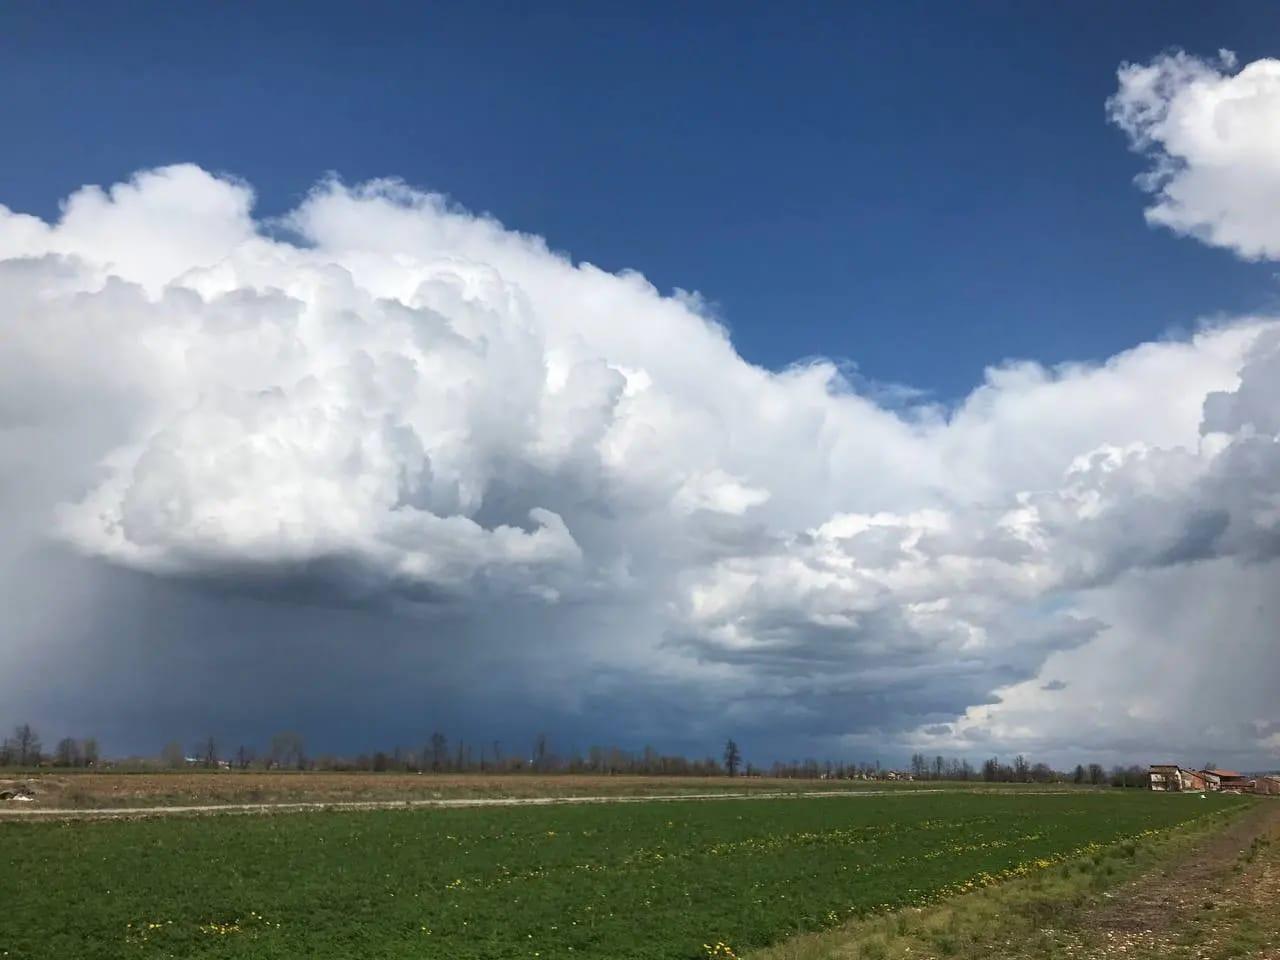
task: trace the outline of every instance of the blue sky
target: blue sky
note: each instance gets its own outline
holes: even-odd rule
[[[326,170],[352,181],[394,174],[609,269],[637,268],[662,289],[697,289],[716,304],[746,359],[775,368],[814,354],[853,360],[870,379],[905,383],[953,400],[976,384],[985,365],[1010,357],[1057,361],[1099,359],[1206,315],[1257,309],[1275,301],[1272,271],[1148,228],[1140,217],[1145,197],[1130,182],[1141,166],[1102,112],[1121,61],[1147,59],[1173,45],[1207,56],[1226,46],[1249,62],[1280,37],[1280,11],[1261,4],[1081,4],[679,5],[370,4],[259,5],[250,13],[211,4],[54,5],[8,5],[0,15],[0,128],[6,132],[0,176],[8,206],[50,216],[59,198],[85,182],[112,182],[145,167],[185,160],[245,178],[258,192],[260,214],[288,210]]]
[[[705,754],[733,734],[750,758],[1024,754],[1058,763],[1204,759],[1248,767],[1280,763],[1274,624],[1280,620],[1280,336],[1275,265],[1280,253],[1280,9],[1257,4],[397,5],[9,4],[0,10],[0,726],[29,719],[47,738],[98,733],[112,752],[155,751],[167,740],[260,738],[297,725],[318,752],[420,744],[434,727],[476,743],[548,730],[560,745],[609,741]],[[895,383],[952,404],[947,417],[903,412]]]

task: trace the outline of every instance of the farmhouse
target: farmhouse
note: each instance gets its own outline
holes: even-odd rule
[[[1280,796],[1280,774],[1276,775],[1269,775],[1259,776],[1254,783],[1254,792],[1258,794]]]
[[[1208,789],[1232,792],[1246,792],[1249,788],[1249,779],[1239,772],[1217,769],[1207,769],[1202,772],[1207,783]]]
[[[1203,791],[1208,788],[1205,776],[1200,772],[1184,769],[1174,763],[1150,766],[1150,788],[1154,791]]]
[[[1149,782],[1151,790],[1164,792],[1187,791],[1220,791],[1234,793],[1254,793],[1268,795],[1280,795],[1280,774],[1272,774],[1250,777],[1235,771],[1212,768],[1197,771],[1183,768],[1176,764],[1156,764],[1149,767]]]

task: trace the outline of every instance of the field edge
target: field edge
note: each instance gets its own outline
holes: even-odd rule
[[[709,945],[707,957],[748,960],[919,960],[934,957],[985,958],[993,956],[1048,956],[1050,944],[1042,939],[1059,928],[1068,928],[1089,908],[1105,902],[1118,887],[1171,865],[1258,810],[1280,805],[1245,799],[1240,805],[1137,839],[1118,839],[1091,852],[1034,872],[921,907],[907,907],[871,917],[855,919],[823,931],[800,934],[776,944],[737,955],[728,944]],[[1025,954],[1016,944],[1028,945]]]

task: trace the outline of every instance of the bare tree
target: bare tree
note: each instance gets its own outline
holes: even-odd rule
[[[548,739],[546,733],[539,733],[535,739],[533,751],[532,762],[533,767],[536,772],[543,772],[547,761],[548,751]]]
[[[290,768],[303,769],[306,765],[303,739],[297,732],[282,732],[273,736],[270,749],[270,758],[272,765],[281,768]]]
[[[84,740],[81,745],[81,756],[84,767],[96,767],[99,761],[99,745],[96,738],[90,737]]]
[[[429,752],[431,757],[431,768],[433,772],[440,772],[448,763],[447,747],[447,739],[441,732],[433,732],[430,738]]]
[[[185,764],[185,755],[183,750],[181,744],[175,741],[171,741],[164,746],[161,752],[161,759],[165,766],[171,768],[182,768]]]
[[[54,760],[55,765],[62,767],[75,767],[81,764],[81,752],[79,744],[73,738],[64,737],[56,744]]]
[[[244,770],[251,765],[255,758],[253,749],[242,745],[238,749],[236,755],[236,762],[239,769]]]
[[[13,738],[17,762],[21,766],[38,765],[41,755],[41,742],[34,729],[27,722],[16,726]]]
[[[211,734],[202,744],[198,746],[196,751],[197,755],[202,755],[203,763],[206,768],[215,768],[218,764],[218,749],[216,741]]]
[[[726,741],[723,755],[724,765],[730,777],[736,776],[738,770],[741,762],[741,754],[738,746],[734,740],[731,738]]]

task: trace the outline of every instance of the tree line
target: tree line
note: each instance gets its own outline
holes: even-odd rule
[[[186,749],[176,740],[165,745],[159,756],[160,765],[170,768],[195,767],[212,768],[437,773],[532,773],[625,774],[675,776],[707,776],[739,773],[742,757],[735,743],[726,751],[723,764],[713,757],[694,759],[659,752],[649,745],[636,752],[613,746],[590,746],[585,752],[575,748],[562,753],[554,749],[547,734],[537,734],[526,747],[507,747],[501,740],[471,741],[464,738],[451,739],[438,730],[430,734],[420,746],[370,750],[353,755],[308,752],[302,736],[292,732],[277,734],[263,752],[244,744],[227,749],[212,735]]]
[[[300,733],[287,731],[274,735],[263,750],[242,743],[228,749],[212,734],[185,749],[179,740],[166,743],[156,758],[136,758],[132,765],[180,768],[396,772],[419,773],[513,773],[678,776],[764,776],[799,779],[895,779],[967,781],[998,783],[1065,783],[1138,787],[1147,786],[1147,771],[1140,766],[1114,767],[1108,771],[1098,763],[1076,765],[1073,771],[1059,771],[1018,754],[1009,764],[993,756],[976,768],[966,759],[913,754],[906,769],[883,768],[879,761],[853,763],[811,759],[775,762],[763,769],[745,760],[735,739],[727,739],[720,757],[693,758],[661,753],[650,745],[636,751],[606,745],[558,752],[544,732],[533,737],[527,748],[507,748],[498,740],[472,742],[460,737],[453,740],[440,731],[431,732],[420,746],[373,750],[346,757],[330,753],[310,754]],[[25,722],[0,742],[0,766],[34,767],[46,763],[67,768],[98,766],[101,760],[96,738],[61,738],[51,754],[45,754],[38,733]]]
[[[1149,783],[1148,771],[1139,765],[1113,766],[1109,772],[1099,763],[1077,764],[1072,771],[1057,771],[1042,763],[1031,763],[1021,755],[1017,755],[1011,764],[1004,764],[994,757],[983,762],[982,769],[982,779],[987,782],[1070,783],[1078,785],[1108,785],[1118,787],[1146,787]]]
[[[0,741],[0,767],[31,767],[38,766],[47,761],[58,767],[71,768],[96,766],[100,760],[98,742],[94,737],[79,739],[65,737],[57,742],[51,754],[45,755],[40,737],[29,724],[23,723],[15,727],[12,735]]]
[[[1114,767],[1109,773],[1101,764],[1078,765],[1071,771],[1056,770],[1046,763],[1031,761],[1021,754],[1006,764],[994,756],[976,767],[968,759],[914,753],[905,768],[884,767],[880,762],[845,763],[812,759],[773,763],[767,772],[773,777],[807,779],[896,779],[1004,783],[1066,783],[1126,786],[1144,786],[1147,782],[1146,770],[1140,766]]]
[[[453,740],[440,731],[432,732],[419,747],[396,747],[343,756],[331,753],[310,753],[301,734],[287,730],[273,736],[264,750],[245,743],[229,747],[212,734],[187,747],[177,740],[166,743],[155,757],[129,758],[118,765],[132,767],[283,770],[306,770],[435,773],[536,773],[625,774],[667,776],[694,776],[737,775],[743,768],[740,750],[732,739],[727,742],[722,761],[710,756],[699,759],[661,753],[649,745],[636,752],[613,746],[592,746],[584,752],[575,748],[563,753],[555,751],[547,734],[537,734],[527,748],[508,749],[498,740],[474,742],[461,738]],[[33,767],[49,764],[60,767],[92,767],[101,764],[97,739],[60,739],[52,753],[46,753],[35,729],[24,723],[17,726],[12,736],[0,740],[0,767]]]

